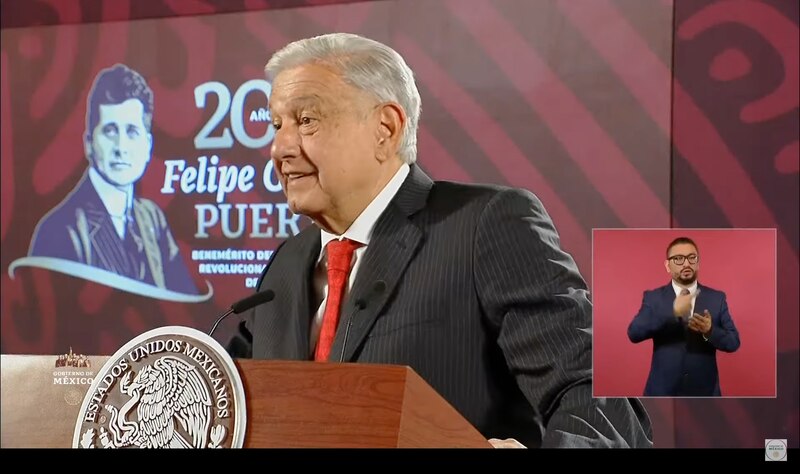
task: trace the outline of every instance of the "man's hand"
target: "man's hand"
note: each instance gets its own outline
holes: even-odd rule
[[[675,316],[679,318],[688,316],[691,310],[692,300],[692,294],[687,294],[685,295],[678,295],[675,300],[673,306],[674,317]]]
[[[488,440],[491,445],[495,448],[517,448],[528,449],[524,445],[520,443],[516,440],[512,438],[509,438],[502,440],[496,438],[492,438]]]
[[[688,322],[688,328],[703,335],[707,338],[710,336],[712,327],[712,322],[711,315],[706,308],[703,315],[696,313],[692,316],[691,316]]]

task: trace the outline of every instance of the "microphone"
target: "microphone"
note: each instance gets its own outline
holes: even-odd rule
[[[370,292],[366,297],[357,299],[354,304],[355,309],[348,320],[343,341],[339,363],[343,362],[350,330],[354,319],[357,313],[364,310],[368,305],[368,303],[373,302],[386,290],[386,284],[383,280],[379,280],[374,283]]]
[[[232,304],[229,309],[218,318],[212,327],[208,334],[211,336],[223,319],[232,313],[239,314],[261,304],[266,303],[274,299],[275,295],[274,291],[268,289],[249,296]]]

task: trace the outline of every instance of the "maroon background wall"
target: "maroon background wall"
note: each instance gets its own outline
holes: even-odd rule
[[[718,352],[717,357],[722,394],[726,397],[776,397],[776,254],[774,230],[724,230],[633,230],[616,230],[594,230],[593,235],[593,278],[594,328],[593,341],[594,395],[599,396],[641,396],[649,373],[652,350],[652,339],[635,345],[627,338],[627,328],[641,307],[643,293],[670,283],[670,276],[664,267],[666,247],[671,240],[680,236],[688,236],[698,244],[700,257],[698,273],[700,284],[725,292],[730,314],[740,335],[741,347],[734,353]],[[701,313],[707,308],[696,307],[694,312]]]
[[[798,98],[800,87],[798,64],[798,13],[800,3],[793,1],[677,1],[675,11],[673,117],[672,211],[673,227],[772,227],[777,229],[778,291],[778,397],[774,400],[677,401],[675,410],[676,446],[762,446],[763,438],[788,438],[790,447],[800,446],[800,368],[798,346],[800,340],[798,298],[799,195]]]
[[[414,67],[423,99],[419,162],[434,178],[507,183],[536,191],[554,217],[565,245],[590,280],[591,228],[606,227],[775,227],[778,231],[778,399],[686,402],[648,401],[659,446],[760,446],[763,438],[788,438],[791,446],[798,447],[798,305],[798,233],[797,2],[751,2],[600,0],[590,2],[509,0],[340,2],[334,1],[86,1],[3,0],[2,12],[2,141],[1,268],[25,254],[35,222],[71,189],[84,167],[80,138],[86,91],[98,69],[120,61],[140,70],[154,86],[156,104],[154,157],[139,192],[162,205],[184,253],[196,248],[274,248],[279,239],[223,239],[218,233],[200,244],[194,237],[194,205],[209,202],[197,196],[167,196],[158,193],[164,178],[163,159],[197,159],[192,140],[214,109],[197,109],[191,92],[200,83],[220,80],[232,91],[247,80],[260,77],[263,65],[273,50],[296,38],[338,30],[365,34],[394,46]],[[232,301],[248,293],[240,277],[195,275],[212,283],[216,295],[207,303],[187,305],[122,294],[103,286],[41,270],[23,269],[12,279],[2,276],[2,353],[62,353],[71,344],[82,353],[110,353],[136,333],[168,323],[204,328]],[[267,153],[235,146],[220,159],[263,166]],[[280,194],[259,191],[230,197],[229,202],[281,202]],[[233,324],[230,320],[218,335],[222,340]]]

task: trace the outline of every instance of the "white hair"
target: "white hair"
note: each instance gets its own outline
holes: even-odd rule
[[[280,73],[286,70],[309,63],[320,63],[334,67],[336,71],[340,72],[345,82],[376,97],[379,101],[390,101],[398,103],[405,111],[407,118],[398,153],[405,163],[412,164],[416,161],[417,131],[421,105],[421,99],[415,83],[413,73],[400,54],[391,48],[379,42],[353,34],[343,33],[333,33],[293,42],[276,52],[267,63],[265,71],[271,81]]]

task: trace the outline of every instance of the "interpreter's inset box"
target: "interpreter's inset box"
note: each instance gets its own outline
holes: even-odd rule
[[[774,229],[593,229],[593,339],[594,397],[776,397],[776,233]]]

